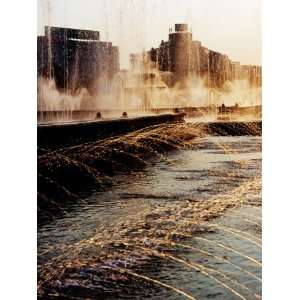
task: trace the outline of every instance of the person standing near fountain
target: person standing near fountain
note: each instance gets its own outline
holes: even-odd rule
[[[101,112],[97,112],[95,119],[102,119],[102,117]]]

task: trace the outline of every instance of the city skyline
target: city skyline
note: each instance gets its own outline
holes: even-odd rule
[[[83,15],[81,11],[82,1],[76,0],[52,1],[40,0],[38,14],[38,35],[43,34],[43,27],[47,25],[95,30],[100,31],[100,39],[104,41],[108,40],[120,47],[120,62],[121,68],[129,68],[129,54],[139,52],[159,45],[162,40],[167,40],[169,28],[176,23],[188,23],[193,33],[193,39],[201,41],[204,46],[227,55],[232,61],[239,61],[244,64],[261,65],[260,16],[260,1],[247,1],[239,6],[237,0],[219,1],[190,1],[189,9],[180,9],[184,4],[177,0],[173,1],[165,0],[158,3],[157,0],[141,1],[131,0],[133,1],[115,0],[111,4],[106,0],[92,1]],[[172,4],[172,16],[168,11]],[[173,6],[178,7],[173,10]],[[77,17],[80,12],[80,18]]]

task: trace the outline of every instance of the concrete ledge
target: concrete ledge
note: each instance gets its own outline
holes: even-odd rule
[[[176,114],[168,114],[130,118],[111,120],[99,120],[80,122],[56,124],[42,124],[37,126],[37,136],[38,138],[37,143],[39,149],[54,150],[66,147],[80,144],[94,141],[98,139],[102,139],[115,136],[144,128],[150,126],[166,123],[184,122],[185,113],[178,113]]]

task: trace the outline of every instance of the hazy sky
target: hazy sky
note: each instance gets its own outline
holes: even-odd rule
[[[159,45],[162,39],[168,40],[168,29],[176,23],[187,23],[191,26],[193,34],[193,40],[200,40],[204,46],[228,55],[233,61],[239,61],[243,64],[261,64],[261,0],[255,0],[38,0],[38,34],[43,34],[43,26],[48,25],[96,30],[100,31],[101,40],[108,40],[120,47],[120,57],[121,67],[127,68],[129,61],[129,53],[139,52]]]

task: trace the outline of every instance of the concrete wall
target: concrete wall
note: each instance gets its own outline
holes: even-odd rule
[[[184,113],[179,113],[175,114],[166,114],[154,116],[148,116],[124,119],[92,121],[88,122],[68,123],[62,124],[40,125],[37,126],[37,134],[38,138],[37,142],[39,150],[53,150],[75,145],[94,141],[126,133],[150,126],[166,123],[183,122],[184,120]]]

